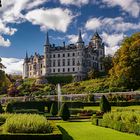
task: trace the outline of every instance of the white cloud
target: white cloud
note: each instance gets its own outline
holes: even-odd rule
[[[70,43],[76,43],[78,39],[78,35],[73,35],[75,34],[71,35],[68,35],[66,36],[68,39]],[[87,36],[87,34],[85,33],[82,34],[83,42],[84,40]]]
[[[5,66],[6,66],[5,72],[9,74],[22,74],[23,64],[23,59],[11,58],[2,58],[2,62],[4,65]]]
[[[105,32],[104,31],[101,35],[102,38],[104,43],[105,43],[105,54],[114,54],[120,46],[121,41],[123,40],[125,35],[123,33],[119,34],[108,34]]]
[[[89,3],[89,0],[60,0],[60,3],[66,5],[74,5],[78,6],[85,5]]]
[[[12,44],[11,43],[9,39],[5,40],[0,34],[0,46],[7,47],[8,47]]]
[[[117,17],[115,18],[92,18],[87,21],[85,25],[85,28],[88,30],[93,30],[98,29],[107,31],[116,32],[124,32],[130,30],[139,30],[140,28],[140,23],[134,23],[123,21],[125,20],[121,17]]]
[[[120,6],[122,9],[124,11],[130,14],[134,17],[139,17],[140,11],[140,1],[138,0],[102,0],[103,3],[107,4],[107,6],[112,7],[116,6]]]
[[[15,28],[10,27],[11,25],[12,24],[17,23],[21,23],[25,21],[25,14],[32,10],[32,9],[45,3],[46,2],[48,2],[48,0],[35,0],[37,1],[31,0],[2,0],[2,7],[0,7],[0,36],[5,35],[10,35],[10,36],[14,35],[14,33],[18,30]],[[7,38],[6,42],[1,36],[1,44],[0,46],[4,45],[9,46],[10,44],[10,42]]]
[[[66,32],[67,28],[72,21],[73,17],[74,17],[71,12],[70,10],[66,9],[56,8],[52,8],[54,9],[36,9],[31,11],[27,13],[26,18],[28,21],[32,22],[32,24],[36,25],[40,25],[42,30],[50,29],[54,30],[63,31],[61,32]]]
[[[85,29],[91,30],[98,29],[102,24],[100,20],[101,19],[96,18],[92,18],[88,20],[85,26],[87,28]]]

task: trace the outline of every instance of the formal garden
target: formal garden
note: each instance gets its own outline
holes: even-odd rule
[[[105,74],[98,73],[92,70],[88,72],[87,78],[80,82],[71,81],[71,77],[64,77],[56,76],[47,78],[47,83],[43,83],[42,79],[37,79],[33,78],[24,80],[18,75],[7,75],[3,70],[0,70],[0,139],[7,140],[15,139],[16,140],[26,140],[30,139],[53,140],[93,140],[93,139],[100,140],[140,140],[140,75],[139,71],[140,67],[139,62],[140,51],[139,42],[140,34],[136,33],[122,42],[122,47],[117,51],[113,58],[108,56],[103,60],[105,65]],[[0,58],[0,66],[4,67],[2,64]]]

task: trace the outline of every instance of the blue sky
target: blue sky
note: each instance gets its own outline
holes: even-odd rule
[[[2,57],[3,63],[7,66],[6,73],[21,73],[22,69],[22,65],[26,50],[28,51],[29,55],[34,54],[35,51],[43,55],[43,45],[45,41],[45,36],[47,31],[49,32],[50,38],[51,43],[55,43],[57,45],[62,45],[64,40],[67,44],[71,43],[75,43],[77,39],[78,30],[81,29],[83,38],[87,45],[96,30],[97,30],[102,38],[106,46],[105,45],[106,54],[113,54],[120,46],[122,39],[126,36],[130,36],[132,33],[140,31],[140,0],[2,0],[3,7],[0,8],[0,57]]]

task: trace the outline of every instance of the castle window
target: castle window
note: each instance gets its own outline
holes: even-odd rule
[[[60,72],[60,69],[58,69],[58,72]]]
[[[75,53],[73,53],[73,56],[75,56]]]
[[[63,66],[65,66],[65,59],[63,59]]]
[[[93,59],[94,61],[94,57],[93,55]]]
[[[70,68],[68,68],[68,73],[70,70]]]
[[[75,70],[75,68],[73,68],[73,73]]]
[[[60,54],[58,54],[58,57],[60,57]]]
[[[42,69],[42,65],[41,63],[41,67]]]
[[[68,53],[67,55],[69,58],[70,54],[70,53]]]
[[[65,68],[63,68],[63,72],[65,72]]]
[[[63,54],[63,57],[65,57],[65,54]]]
[[[74,66],[75,64],[75,60],[74,58],[72,62],[73,64]]]
[[[58,66],[60,66],[60,60],[58,60]]]
[[[55,60],[53,60],[53,65],[55,68]]]
[[[53,54],[53,58],[55,58],[55,54]]]
[[[53,69],[53,72],[55,72],[55,69]]]
[[[67,64],[69,67],[70,63],[70,59],[67,60]]]

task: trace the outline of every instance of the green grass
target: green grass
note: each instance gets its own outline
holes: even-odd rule
[[[140,111],[140,106],[132,106],[122,107],[112,106],[111,109],[112,111],[116,111],[118,109],[133,109],[139,111]],[[88,106],[83,108],[86,110],[95,110],[100,111],[100,107],[98,106]]]
[[[61,122],[56,124],[60,127],[59,128],[63,134],[63,140],[140,140],[140,136],[136,136],[136,135],[124,133],[107,128],[105,128],[97,126],[92,125],[91,122]]]

